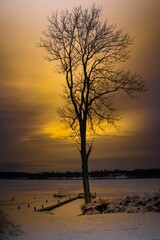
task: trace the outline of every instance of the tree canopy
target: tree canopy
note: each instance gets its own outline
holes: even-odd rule
[[[127,92],[130,96],[134,96],[135,92],[143,92],[145,85],[143,80],[138,75],[122,69],[118,67],[119,63],[125,62],[129,57],[129,53],[128,48],[133,42],[129,35],[121,30],[116,30],[115,25],[109,25],[108,22],[102,22],[101,17],[101,8],[93,6],[89,9],[84,10],[80,7],[74,8],[71,12],[67,10],[61,12],[60,17],[57,12],[52,14],[48,19],[49,24],[46,31],[43,33],[43,37],[40,42],[40,46],[44,47],[47,52],[47,60],[57,62],[56,66],[56,70],[65,74],[67,84],[62,95],[64,100],[64,105],[59,111],[61,116],[79,136],[79,119],[87,119],[87,128],[94,130],[94,126],[100,125],[104,121],[114,124],[116,119],[114,102],[113,100],[114,94],[121,90]]]

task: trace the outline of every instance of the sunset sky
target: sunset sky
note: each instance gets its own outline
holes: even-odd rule
[[[60,95],[65,80],[64,76],[53,71],[53,64],[44,60],[45,52],[36,46],[47,24],[47,16],[51,15],[52,11],[60,11],[67,8],[71,9],[75,6],[89,7],[94,3],[103,7],[103,19],[107,19],[109,23],[117,24],[117,28],[122,28],[134,38],[134,44],[132,47],[132,57],[124,66],[129,69],[140,74],[145,79],[148,90],[137,99],[131,99],[124,94],[120,95],[117,101],[120,115],[123,117],[118,126],[118,130],[106,128],[104,134],[93,137],[93,149],[90,160],[89,165],[90,170],[101,169],[116,169],[153,168],[160,167],[160,51],[160,13],[159,15],[160,4],[159,0],[85,0],[58,0],[0,0],[0,29],[1,33],[0,42],[0,157],[0,171],[24,171],[28,172],[51,171],[64,171],[73,170],[81,171],[81,167],[80,156],[75,141],[70,138],[70,133],[60,121],[57,112],[58,107],[60,107],[62,102]]]

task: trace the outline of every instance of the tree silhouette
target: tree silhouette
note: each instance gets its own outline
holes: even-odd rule
[[[120,68],[120,64],[124,62],[128,59],[129,55],[128,47],[132,44],[132,40],[129,35],[120,30],[116,30],[115,26],[102,21],[102,10],[94,5],[88,9],[83,9],[80,7],[74,7],[71,11],[65,10],[59,14],[55,12],[48,19],[48,25],[40,41],[39,46],[44,48],[47,53],[46,59],[57,63],[56,68],[59,72],[65,74],[66,83],[62,97],[64,101],[64,106],[58,111],[61,117],[80,139],[80,146],[79,150],[81,155],[82,163],[82,169],[83,183],[85,199],[85,203],[89,203],[91,198],[88,175],[88,161],[92,148],[92,144],[88,144],[86,133],[91,130],[94,132],[97,126],[101,127],[104,122],[114,125],[117,118],[114,105],[114,96],[121,90],[125,91],[129,96],[133,97],[136,92],[145,92],[145,85],[142,79],[136,74],[124,70]]]

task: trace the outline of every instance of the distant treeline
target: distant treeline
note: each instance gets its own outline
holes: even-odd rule
[[[125,178],[129,179],[140,178],[160,178],[160,168],[158,169],[145,169],[125,170],[121,170],[117,169],[112,171],[105,170],[97,171],[91,171],[89,174],[90,179],[121,179]],[[30,173],[18,172],[0,172],[0,179],[81,179],[82,177],[82,173],[80,172],[69,172],[71,171],[63,172],[57,172],[51,171],[53,172]]]

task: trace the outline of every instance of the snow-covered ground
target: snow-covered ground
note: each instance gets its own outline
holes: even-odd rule
[[[33,184],[30,188],[32,191],[29,191],[29,186],[24,191],[24,186],[21,188],[15,186],[14,190],[11,194],[11,188],[9,192],[4,187],[1,192],[0,208],[4,210],[11,218],[14,224],[18,226],[23,231],[17,236],[7,234],[7,238],[13,240],[73,240],[71,239],[80,240],[124,240],[160,240],[160,213],[112,213],[80,216],[81,212],[80,208],[84,201],[79,199],[58,208],[49,212],[40,212],[34,211],[34,207],[38,208],[42,205],[46,206],[57,202],[50,190],[43,192],[33,190]],[[149,186],[153,185],[152,189],[147,188],[149,193],[153,188],[157,190],[159,181],[155,180],[155,184],[148,185]],[[74,192],[75,194],[79,189],[79,181],[78,183],[78,187],[73,186]],[[101,181],[95,183],[98,184],[103,185],[103,189],[102,194],[105,190],[105,187]],[[129,192],[136,192],[136,188],[132,189],[128,186]],[[137,193],[140,193],[140,185],[137,188]],[[124,192],[123,195],[128,195],[128,192]],[[147,185],[146,187],[143,192],[146,193]],[[98,190],[98,185],[94,188]],[[112,186],[108,187],[112,191]],[[123,184],[121,183],[117,182],[117,184]],[[66,192],[65,185],[64,188]]]

